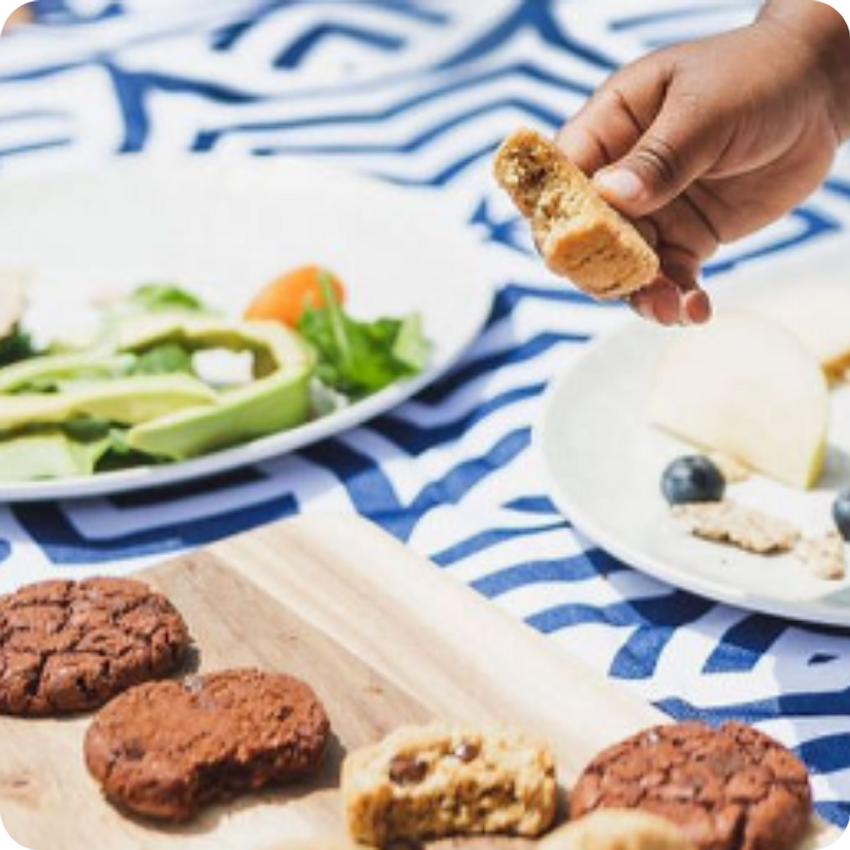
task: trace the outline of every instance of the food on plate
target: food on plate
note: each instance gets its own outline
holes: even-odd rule
[[[323,286],[327,285],[333,291],[333,300],[341,306],[345,299],[345,290],[339,278],[330,271],[315,265],[308,265],[293,270],[278,277],[259,292],[246,309],[244,318],[251,321],[263,320],[268,321],[277,321],[295,329],[306,309],[319,309],[328,307],[328,302],[323,293]]]
[[[36,583],[0,598],[0,713],[34,717],[60,715],[95,710],[119,693],[148,680],[166,677],[181,666],[189,645],[189,635],[184,620],[167,598],[138,581],[113,578],[94,578],[78,582],[59,580]]]
[[[740,723],[727,723],[715,729],[700,723],[690,722],[650,729],[604,751],[583,772],[570,796],[570,814],[575,820],[604,809],[636,809],[660,816],[679,827],[696,850],[793,850],[809,829],[813,810],[811,790],[806,768],[793,754],[767,735]]]
[[[431,351],[417,315],[360,322],[341,309],[341,287],[329,273],[316,269],[312,289],[305,291],[299,314],[287,327],[281,316],[248,320],[224,317],[187,290],[168,284],[147,284],[100,307],[98,327],[83,339],[57,339],[38,351],[20,329],[23,300],[6,301],[6,329],[13,335],[0,342],[0,481],[12,482],[77,477],[124,468],[184,460],[294,428],[321,414],[359,400],[425,368]],[[303,287],[304,269],[280,278]],[[210,362],[223,358],[228,368],[213,374]]]
[[[130,449],[155,457],[180,460],[284,430],[305,422],[310,416],[310,377],[314,359],[309,347],[293,333],[274,323],[243,323],[204,318],[194,319],[186,318],[174,322],[168,319],[155,321],[142,334],[122,343],[122,350],[137,352],[176,343],[184,350],[191,352],[206,349],[222,349],[252,352],[254,365],[253,381],[244,386],[228,389],[210,405],[200,405],[145,420],[127,432],[126,441]]]
[[[838,530],[845,541],[850,541],[850,490],[844,490],[837,495],[833,503],[832,510],[833,519]]]
[[[484,728],[436,723],[424,726],[399,728],[378,744],[349,754],[343,766],[342,789],[347,820],[352,837],[359,842],[380,846],[396,840],[414,840],[458,835],[505,834],[534,837],[548,830],[555,816],[557,792],[554,759],[547,748],[517,732],[499,727]]]
[[[717,315],[711,324],[683,332],[672,342],[659,366],[649,400],[648,413],[651,423],[703,449],[723,452],[759,472],[796,487],[807,488],[816,484],[823,468],[830,410],[828,384],[814,356],[791,333],[769,320],[751,314],[731,312]]]
[[[29,284],[29,276],[23,272],[13,271],[0,272],[0,367],[25,359],[35,353],[31,337],[21,325],[26,310]]]
[[[117,697],[96,715],[86,735],[84,752],[88,769],[113,804],[136,814],[173,822],[188,821],[207,805],[271,785],[292,783],[315,774],[321,765],[330,735],[330,724],[321,702],[308,684],[289,676],[250,670],[229,670],[185,679],[143,684]]]
[[[327,279],[319,278],[325,305],[322,309],[308,307],[302,314],[297,327],[299,334],[311,344],[317,353],[316,375],[324,385],[352,400],[360,399],[383,389],[399,380],[415,375],[425,369],[430,353],[430,346],[424,334],[420,316],[415,313],[402,318],[383,318],[369,322],[359,321],[344,312]]]
[[[797,560],[816,578],[829,581],[836,581],[844,579],[846,575],[846,564],[844,540],[837,531],[832,531],[819,537],[805,538],[799,541],[794,550]]]
[[[802,288],[781,288],[748,307],[752,311],[779,323],[795,336],[813,353],[829,376],[835,378],[841,377],[850,364],[850,289],[841,283],[812,285],[807,284]]]
[[[694,846],[687,840],[682,830],[670,822],[650,813],[634,810],[604,809],[567,824],[549,835],[540,843],[540,850],[694,850]]]
[[[497,152],[494,165],[496,179],[509,194],[522,214],[530,220],[535,241],[546,264],[555,274],[570,278],[577,286],[597,298],[608,299],[624,297],[652,283],[659,273],[659,258],[635,228],[600,196],[587,176],[564,155],[553,141],[530,129],[520,129],[509,136]]]
[[[669,463],[662,476],[662,492],[670,505],[718,502],[723,499],[726,487],[726,480],[717,465],[709,458],[697,455],[679,458]]]
[[[689,534],[714,542],[731,544],[751,553],[763,555],[791,552],[800,540],[800,532],[792,524],[730,500],[720,502],[675,505],[671,512]]]

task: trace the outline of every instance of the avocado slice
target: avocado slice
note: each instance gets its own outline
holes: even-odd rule
[[[95,383],[81,389],[69,390],[59,393],[4,396],[0,402],[0,432],[14,431],[33,426],[62,424],[77,419],[99,419],[129,425],[134,425],[187,408],[215,404],[217,397],[215,391],[197,379],[184,375],[140,376]]]
[[[11,482],[65,478],[89,475],[93,473],[98,462],[109,449],[112,442],[108,436],[91,442],[82,442],[72,439],[64,433],[56,432],[25,434],[0,441],[0,481]]]
[[[219,394],[217,403],[213,406],[182,410],[138,425],[127,433],[127,444],[137,451],[174,460],[182,460],[281,431],[303,423],[310,417],[310,383],[314,362],[312,349],[293,332],[276,323],[258,322],[233,322],[207,318],[170,317],[158,322],[149,322],[124,331],[120,349],[136,353],[165,342],[174,342],[190,350],[223,348],[234,351],[251,351],[254,356],[254,382],[247,386]]]
[[[107,352],[89,352],[82,353],[42,356],[0,369],[0,394],[13,393],[23,391],[34,385],[77,379],[111,379],[125,374],[131,368],[134,358],[128,355],[118,355]]]

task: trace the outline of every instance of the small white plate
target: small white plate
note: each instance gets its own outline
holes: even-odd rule
[[[285,453],[355,426],[399,404],[444,373],[479,333],[488,315],[492,294],[481,246],[450,209],[436,199],[306,161],[285,159],[250,160],[213,156],[163,159],[145,156],[70,172],[11,177],[0,179],[0,268],[28,268],[35,273],[32,320],[41,332],[61,331],[82,321],[92,297],[107,289],[128,289],[145,282],[172,282],[190,289],[231,315],[239,315],[255,292],[280,272],[311,261],[333,268],[346,284],[351,313],[366,318],[420,311],[426,333],[434,345],[429,369],[415,378],[395,385],[344,410],[292,430],[186,462],[67,480],[0,484],[0,502],[94,496],[163,485],[218,473]]]
[[[791,556],[765,558],[690,537],[676,526],[660,491],[660,479],[665,466],[676,457],[697,452],[692,447],[647,425],[645,407],[656,362],[670,341],[669,332],[632,319],[618,329],[595,342],[552,384],[544,401],[535,436],[555,503],[578,529],[621,560],[664,581],[703,596],[753,610],[823,624],[850,626],[850,581],[831,582],[815,579]],[[832,527],[831,505],[837,491],[850,487],[850,387],[834,391],[827,469],[816,491],[798,492],[757,475],[729,490],[736,500],[797,523],[807,533],[824,533]],[[723,285],[722,305],[735,306],[768,295],[780,285],[814,285],[818,279],[838,276],[837,254],[814,254],[737,275]],[[846,264],[849,249],[846,243],[840,255]]]

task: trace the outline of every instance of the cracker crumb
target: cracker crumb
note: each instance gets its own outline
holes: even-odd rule
[[[672,515],[682,523],[688,532],[697,537],[719,543],[726,543],[752,553],[764,555],[784,553],[793,550],[801,536],[799,530],[787,522],[741,505],[732,501],[673,506]]]
[[[797,559],[814,577],[829,581],[836,581],[844,579],[846,575],[846,566],[844,542],[840,534],[836,531],[831,531],[824,536],[813,538],[805,538],[799,541],[794,550],[794,554]]]

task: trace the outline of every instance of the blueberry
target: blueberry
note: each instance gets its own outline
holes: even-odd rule
[[[687,456],[673,461],[665,470],[662,479],[662,490],[665,497],[671,505],[705,502],[717,502],[723,499],[726,483],[721,471],[709,458],[702,456]],[[848,511],[848,520],[850,520],[850,511]]]
[[[838,494],[833,504],[833,516],[835,524],[845,541],[850,541],[850,490],[846,490]]]

